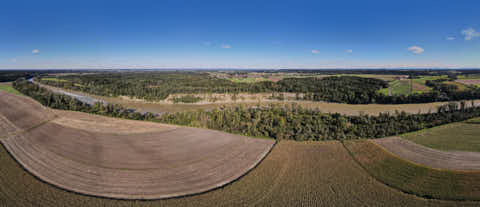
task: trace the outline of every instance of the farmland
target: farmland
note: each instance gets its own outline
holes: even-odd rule
[[[452,170],[469,171],[473,170],[480,171],[480,153],[476,152],[456,151],[442,151],[426,147],[398,137],[388,137],[390,138],[385,138],[374,140],[374,142],[400,158],[414,162],[430,168]]]
[[[462,122],[441,126],[423,130],[418,132],[409,133],[401,136],[403,138],[425,146],[436,149],[446,151],[463,151],[480,152],[480,119],[476,118]]]
[[[379,182],[367,174],[351,157],[339,142],[301,142],[281,141],[261,164],[241,179],[229,185],[217,190],[198,195],[182,198],[152,201],[135,201],[113,200],[86,196],[64,191],[40,181],[24,171],[8,154],[4,148],[0,148],[0,160],[2,164],[0,180],[0,203],[5,205],[26,206],[60,206],[64,205],[73,206],[176,206],[299,206],[353,206],[365,205],[378,206],[477,206],[479,202],[463,202],[445,201],[425,199],[403,193]]]
[[[199,193],[211,190],[233,181],[252,169],[268,152],[273,144],[274,140],[254,139],[211,130],[181,127],[145,122],[121,120],[64,112],[57,113],[44,107],[28,98],[0,92],[1,131],[8,136],[1,139],[2,143],[22,166],[37,177],[53,185],[79,193],[105,197],[135,199],[153,199],[175,197]]]
[[[11,83],[7,82],[5,83],[0,83],[0,91],[4,91],[10,93],[12,93],[18,95],[22,95],[21,93],[14,89],[11,85]]]
[[[428,87],[421,83],[421,81],[417,80],[411,80],[413,81],[407,80],[396,80],[389,82],[389,88],[387,88],[379,90],[379,92],[384,94],[387,95],[407,95],[411,93],[421,93],[431,91],[432,89]],[[391,94],[389,94],[389,89],[390,91]]]
[[[432,169],[400,159],[369,141],[361,140],[363,141],[349,141],[345,143],[346,146],[355,158],[370,174],[381,182],[405,192],[417,195],[421,197],[429,198],[453,200],[480,200],[480,189],[477,187],[480,182],[480,172],[475,172],[453,171]]]

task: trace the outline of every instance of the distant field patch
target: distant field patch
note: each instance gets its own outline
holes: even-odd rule
[[[247,77],[249,78],[229,78],[229,80],[230,80],[237,83],[252,83],[266,81],[272,81],[266,78],[260,77],[256,78],[252,77]]]
[[[446,82],[442,82],[442,83],[450,85],[455,85],[457,87],[457,91],[463,91],[467,90],[466,84],[460,83],[462,82],[452,81],[444,81]]]
[[[402,136],[402,138],[409,140],[421,145],[432,148],[440,150],[449,151],[465,151],[480,152],[480,118],[477,118],[469,120],[463,122],[450,124],[423,130],[418,132],[409,133]]]
[[[41,80],[49,81],[62,82],[67,82],[67,80],[55,78],[42,78]]]
[[[433,169],[418,165],[396,157],[391,154],[372,142],[367,140],[359,140],[355,141],[349,141],[345,142],[345,146],[350,150],[354,158],[374,177],[387,185],[408,193],[414,194],[426,198],[432,198],[446,200],[480,200],[480,188],[477,187],[480,185],[480,172],[467,172],[440,170]]]
[[[10,93],[12,93],[18,95],[24,95],[22,94],[16,90],[11,86],[11,83],[0,83],[0,91],[4,91]]]
[[[467,85],[473,85],[480,86],[480,79],[458,79],[460,80],[456,80],[456,82],[461,83]]]

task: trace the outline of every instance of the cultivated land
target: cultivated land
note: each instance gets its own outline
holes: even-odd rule
[[[420,165],[401,159],[380,147],[372,141],[366,140],[348,141],[344,143],[357,161],[360,164],[374,177],[381,182],[405,192],[428,198],[455,200],[480,200],[480,188],[478,188],[480,181],[480,171],[453,171],[434,169]],[[430,156],[434,157],[438,155],[433,153]],[[390,150],[396,148],[393,146],[388,148]],[[456,157],[445,157],[445,159],[452,158]],[[464,162],[460,158],[459,163]],[[477,167],[479,163],[477,159]]]
[[[210,130],[166,125],[137,121],[131,121],[66,112],[57,113],[44,107],[28,98],[0,92],[0,110],[2,135],[7,135],[0,140],[5,147],[21,165],[34,175],[47,182],[65,189],[90,195],[128,199],[155,199],[181,196],[199,193],[214,189],[234,181],[254,167],[269,151],[274,144],[274,140],[256,139]]]
[[[261,164],[241,179],[223,188],[203,194],[181,198],[152,201],[136,201],[114,200],[85,196],[64,191],[39,181],[23,170],[7,153],[4,149],[0,147],[0,162],[2,166],[0,170],[0,205],[15,206],[142,206],[239,206],[479,206],[480,202],[461,201],[445,201],[426,199],[403,193],[379,182],[371,176],[355,162],[340,142],[303,142],[281,141],[264,160]],[[390,154],[383,153],[381,159]]]
[[[467,121],[456,123],[446,125],[423,130],[422,131],[405,134],[400,137],[414,142],[418,144],[423,145],[427,147],[444,151],[461,151],[480,152],[480,118],[475,118]]]
[[[480,152],[445,151],[441,151],[426,147],[398,137],[377,139],[373,141],[401,158],[433,168],[455,170],[475,170],[480,171]]]
[[[17,95],[22,95],[21,93],[16,90],[12,87],[10,82],[0,82],[0,91],[4,91],[9,93],[13,93]]]

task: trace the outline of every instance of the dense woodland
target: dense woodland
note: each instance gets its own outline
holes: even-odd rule
[[[29,78],[33,77],[36,73],[29,71],[0,71],[0,82],[9,82],[14,81],[20,78]]]
[[[210,111],[183,112],[162,114],[155,117],[152,113],[141,114],[132,110],[126,109],[118,105],[98,103],[92,106],[82,103],[71,97],[64,95],[55,94],[33,83],[23,80],[18,80],[12,85],[22,93],[33,98],[46,106],[58,109],[72,110],[130,119],[149,120],[165,123],[222,130],[227,132],[259,137],[265,137],[277,139],[288,139],[301,141],[306,140],[336,140],[366,138],[377,138],[400,134],[454,122],[461,121],[480,116],[480,107],[476,107],[465,102],[458,103],[452,103],[439,107],[436,112],[424,114],[408,114],[404,112],[398,112],[393,114],[383,113],[377,116],[362,115],[356,116],[345,116],[337,113],[333,114],[323,113],[319,110],[304,109],[298,105],[284,106],[271,105],[267,107],[255,107],[245,108],[241,106],[233,108],[222,108]]]
[[[362,115],[356,116],[349,116],[338,114],[331,114],[323,113],[319,110],[304,109],[297,105],[293,105],[288,107],[272,105],[268,107],[263,107],[245,108],[241,107],[231,108],[226,108],[210,111],[183,112],[164,114],[154,120],[165,123],[207,128],[214,129],[251,136],[262,137],[267,137],[277,139],[290,139],[299,141],[310,140],[335,140],[365,138],[378,138],[410,132],[445,124],[464,120],[480,116],[480,107],[467,107],[467,103],[463,102],[460,104],[452,103],[439,107],[437,111],[433,113],[421,114],[408,114],[404,112],[398,112],[393,114],[383,113],[377,116]]]
[[[311,77],[305,78],[286,78],[277,82],[268,81],[248,83],[238,83],[225,79],[214,77],[202,72],[117,72],[115,73],[101,73],[81,75],[72,75],[62,76],[61,80],[52,78],[37,80],[44,84],[76,90],[103,96],[118,96],[122,95],[149,100],[163,100],[171,94],[192,93],[190,94],[207,93],[274,93],[286,92],[297,93],[297,100],[323,101],[354,104],[369,104],[373,103],[388,104],[425,103],[443,101],[454,101],[480,99],[480,88],[470,87],[463,91],[457,90],[456,86],[430,80],[426,83],[434,89],[430,92],[390,96],[376,92],[380,89],[388,87],[388,82],[379,79],[350,76],[335,76],[320,78]],[[412,73],[411,78],[428,72],[417,71]],[[187,101],[191,103],[197,101],[190,97]],[[451,73],[448,73],[450,79],[454,78]]]
[[[236,83],[229,80],[212,77],[205,73],[191,72],[150,72],[146,73],[117,73],[99,74],[76,76],[62,76],[62,82],[55,79],[42,79],[40,82],[44,84],[76,90],[98,95],[107,96],[118,96],[123,95],[150,100],[163,100],[171,94],[188,93],[260,93],[289,92],[303,94],[302,100],[325,101],[358,104],[365,104],[374,102],[377,90],[388,86],[388,83],[382,80],[370,78],[363,78],[350,76],[317,78],[287,78],[277,82],[272,82],[268,81],[251,83]]]

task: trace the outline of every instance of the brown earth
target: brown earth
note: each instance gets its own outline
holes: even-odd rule
[[[58,189],[39,181],[20,168],[0,146],[0,151],[0,206],[39,207],[66,206],[73,207],[79,206],[98,207],[129,207],[136,206],[149,207],[172,206],[192,207],[241,206],[364,206],[387,206],[391,207],[422,206],[430,206],[434,207],[445,206],[479,206],[480,202],[452,201],[444,201],[432,199],[425,199],[396,190],[378,181],[372,177],[359,165],[355,162],[341,143],[336,141],[322,142],[306,142],[280,141],[262,163],[240,180],[217,190],[193,196],[171,199],[148,201],[138,201],[109,199],[80,195]]]
[[[234,181],[256,166],[270,150],[274,144],[274,140],[256,139],[211,130],[174,126],[138,121],[122,120],[72,112],[61,112],[48,109],[28,98],[0,92],[1,134],[7,134],[7,138],[1,139],[2,144],[21,165],[35,176],[51,184],[74,192],[105,197],[128,199],[156,199],[181,196],[209,191]],[[21,131],[11,132],[15,128],[23,129]]]
[[[457,82],[468,85],[480,85],[480,79],[461,79],[457,80],[454,80]]]
[[[480,170],[480,153],[476,152],[450,151],[442,151],[426,147],[398,137],[391,137],[389,138],[377,139],[373,141],[401,158],[429,167],[438,169],[459,170],[465,171],[474,170],[476,171]]]

